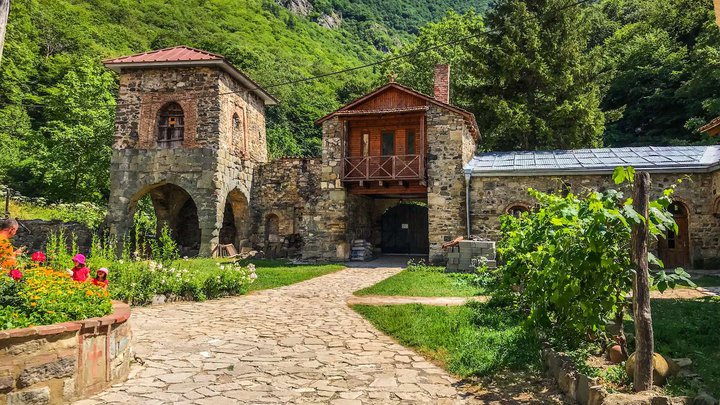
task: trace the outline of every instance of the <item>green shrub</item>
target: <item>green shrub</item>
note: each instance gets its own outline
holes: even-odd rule
[[[634,272],[630,259],[630,238],[632,224],[644,220],[632,207],[632,200],[624,198],[621,192],[614,190],[601,192],[590,191],[585,196],[549,194],[530,189],[530,194],[538,203],[537,211],[517,217],[506,215],[501,218],[501,238],[498,245],[498,251],[506,264],[501,270],[503,290],[515,295],[521,307],[528,309],[533,322],[564,342],[580,342],[587,334],[602,335],[606,324],[620,312],[626,303],[626,296],[631,289]],[[656,236],[677,227],[667,209],[671,202],[672,188],[659,199],[650,203],[650,233]],[[681,269],[670,275],[660,271],[655,277],[660,289],[673,286],[675,282],[685,277],[686,273]],[[616,173],[616,183],[632,178],[633,170],[620,168]],[[651,256],[651,261],[658,266],[663,264]]]

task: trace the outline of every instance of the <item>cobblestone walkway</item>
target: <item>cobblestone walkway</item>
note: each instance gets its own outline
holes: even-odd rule
[[[216,405],[247,402],[254,403],[321,403],[344,404],[379,403],[464,403],[463,395],[454,385],[456,379],[414,352],[403,347],[378,331],[346,305],[346,300],[354,291],[371,285],[398,272],[401,268],[352,268],[283,288],[262,291],[245,296],[198,303],[181,303],[134,309],[131,319],[135,336],[135,353],[144,360],[145,366],[135,365],[128,381],[79,404],[113,403],[122,404],[187,403]]]

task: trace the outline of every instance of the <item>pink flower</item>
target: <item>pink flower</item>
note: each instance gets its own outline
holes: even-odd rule
[[[32,261],[38,263],[44,263],[46,260],[46,256],[43,252],[39,251],[33,253],[31,257]]]
[[[9,272],[9,276],[13,279],[17,281],[19,281],[23,276],[21,272],[17,269],[13,269]]]

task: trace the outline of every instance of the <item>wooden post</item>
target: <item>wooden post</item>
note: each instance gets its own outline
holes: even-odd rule
[[[654,343],[650,302],[649,279],[648,248],[649,232],[647,223],[642,223],[632,227],[631,250],[631,258],[636,271],[633,283],[633,306],[635,330],[636,351],[635,353],[634,388],[636,392],[650,390],[652,386]],[[650,177],[649,172],[636,172],[634,182],[634,196],[633,204],[636,211],[647,220],[648,216]]]
[[[713,0],[715,12],[716,19],[716,23],[720,28],[720,0]]]
[[[0,62],[2,57],[4,41],[7,23],[8,22],[10,5],[10,0],[0,0]]]

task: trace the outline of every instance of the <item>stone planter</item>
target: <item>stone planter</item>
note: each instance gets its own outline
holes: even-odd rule
[[[130,308],[126,303],[113,302],[113,314],[103,317],[50,325],[0,331],[0,404],[58,404],[91,395],[127,378],[130,369],[132,332],[128,320],[130,316]]]
[[[633,394],[610,393],[599,383],[598,379],[589,377],[579,372],[571,358],[563,353],[556,351],[547,344],[542,351],[543,360],[548,370],[548,374],[556,380],[561,391],[570,399],[581,405],[682,405],[715,404],[715,399],[703,399],[708,395],[702,394],[696,398],[688,397],[670,397],[654,391],[649,391]],[[706,402],[697,402],[701,400]]]

